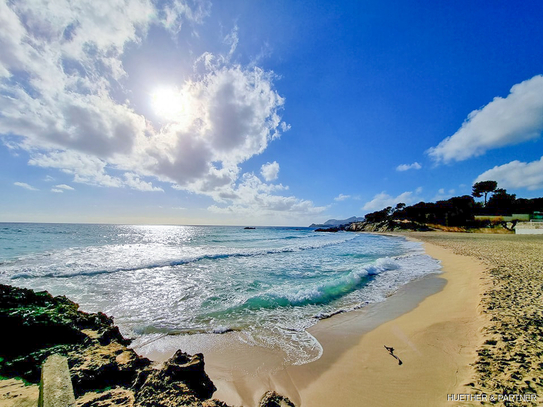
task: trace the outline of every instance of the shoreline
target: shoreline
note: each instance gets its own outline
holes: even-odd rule
[[[169,336],[153,343],[155,361],[165,360],[179,348],[192,353],[203,351],[206,355],[205,370],[218,387],[213,399],[206,400],[205,405],[227,405],[221,399],[232,405],[251,407],[257,404],[263,389],[276,391],[290,398],[298,406],[361,405],[384,406],[472,406],[485,404],[535,406],[543,393],[543,380],[540,375],[543,364],[543,293],[543,236],[468,234],[437,232],[403,232],[392,235],[423,242],[426,254],[442,261],[443,273],[430,275],[405,285],[385,301],[354,311],[338,314],[320,321],[309,330],[324,347],[320,360],[300,366],[285,366],[278,352],[242,343],[235,337],[242,332]],[[1,285],[9,295],[5,297],[4,312],[12,312],[14,318],[30,318],[36,312],[53,320],[60,314],[67,325],[95,315],[112,325],[112,319],[102,314],[88,314],[77,310],[78,305],[63,297],[53,297],[48,293]],[[66,344],[79,369],[101,372],[99,364],[93,363],[103,359],[102,349],[95,344],[96,340],[115,343],[108,351],[116,351],[125,341],[115,325],[100,332],[86,329],[80,332],[101,355],[83,355]],[[7,398],[23,398],[19,391],[22,381],[3,381],[0,405],[11,405]],[[127,388],[121,389],[125,396],[147,397],[139,386]],[[54,303],[56,308],[43,314],[43,301]],[[32,374],[39,364],[31,363],[22,378]],[[94,359],[92,365],[78,365],[80,357]],[[62,307],[73,308],[75,313],[66,320]],[[114,366],[130,362],[127,358],[120,358]],[[134,361],[150,361],[134,354]],[[23,342],[16,340],[6,350]],[[37,386],[27,386],[24,390],[35,390]],[[27,363],[23,357],[15,363]],[[113,395],[108,390],[104,397]],[[387,347],[395,348],[389,354]]]
[[[281,355],[271,350],[242,344],[233,333],[195,337],[171,337],[153,345],[154,351],[142,351],[145,356],[160,361],[176,348],[204,353],[206,357],[206,370],[218,389],[214,397],[234,405],[255,406],[264,390],[274,390],[288,397],[298,406],[325,406],[332,405],[355,406],[362,400],[369,405],[382,406],[396,405],[411,406],[427,406],[447,405],[447,394],[467,392],[461,387],[469,382],[472,374],[469,364],[475,360],[477,347],[481,344],[483,319],[478,309],[482,290],[481,277],[484,266],[472,258],[453,254],[450,250],[423,242],[426,254],[441,261],[443,272],[414,281],[403,287],[385,301],[362,309],[336,315],[320,321],[308,330],[322,346],[324,351],[320,359],[302,366],[283,366]],[[402,365],[388,353],[384,346],[391,346],[402,361]],[[403,233],[393,235],[408,238],[414,237]]]
[[[443,273],[439,276],[448,281],[442,290],[425,298],[412,310],[379,326],[361,337],[357,345],[349,349],[335,362],[330,365],[322,375],[305,389],[302,398],[306,406],[331,405],[356,406],[362,399],[367,405],[380,406],[429,406],[447,405],[447,394],[466,393],[464,385],[470,382],[473,373],[469,364],[475,360],[477,347],[482,343],[482,329],[485,322],[478,308],[483,288],[480,278],[484,267],[472,258],[453,254],[448,250],[424,242],[426,254],[442,261]],[[387,352],[384,346],[394,347],[394,353],[403,361],[402,366]]]

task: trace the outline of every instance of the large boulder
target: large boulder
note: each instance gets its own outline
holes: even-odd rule
[[[137,393],[136,397],[137,405],[142,407],[153,406],[183,405],[209,399],[217,389],[204,370],[204,358],[202,354],[190,355],[179,350],[163,365],[162,369],[149,369],[142,371],[134,384]]]
[[[295,407],[294,403],[291,402],[287,397],[279,395],[279,394],[273,391],[267,391],[263,396],[260,402],[258,407]]]

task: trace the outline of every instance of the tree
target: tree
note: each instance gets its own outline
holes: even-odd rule
[[[474,184],[472,188],[472,196],[477,197],[481,197],[484,193],[484,197],[485,207],[487,203],[487,194],[493,192],[497,189],[497,182],[495,181],[482,181]]]
[[[514,213],[514,211],[516,200],[516,194],[508,194],[505,189],[497,188],[493,193],[486,206],[488,209],[492,209],[494,214],[506,215],[510,215]]]
[[[382,222],[389,219],[389,218],[392,213],[392,207],[388,207],[378,211],[371,213],[369,213],[365,215],[365,220],[372,223],[377,223]]]

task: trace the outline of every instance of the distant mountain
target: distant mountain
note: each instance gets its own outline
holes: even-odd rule
[[[349,224],[353,222],[361,222],[365,219],[362,217],[356,217],[354,216],[347,219],[342,220],[332,219],[326,221],[325,223],[321,224],[312,224],[308,227],[330,227],[342,225]]]

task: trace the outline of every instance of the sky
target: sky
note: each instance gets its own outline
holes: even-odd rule
[[[0,221],[299,226],[362,215],[401,202],[411,204],[469,194],[474,181],[491,180],[519,197],[543,197],[543,3],[539,1],[376,1],[116,0],[101,3],[93,0],[0,1]]]

